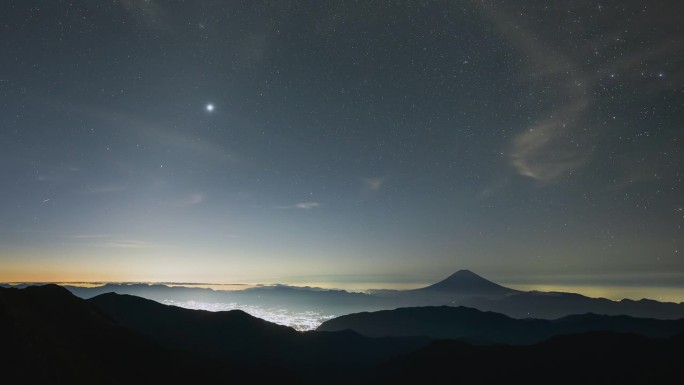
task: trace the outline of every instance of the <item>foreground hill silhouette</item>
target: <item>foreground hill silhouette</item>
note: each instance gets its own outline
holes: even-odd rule
[[[625,316],[610,316],[591,314],[569,316],[552,321],[539,319],[516,319],[497,313],[480,311],[472,308],[439,306],[441,307],[418,307],[372,312],[359,313],[342,316],[325,322],[318,327],[318,331],[330,331],[351,330],[370,337],[405,336],[425,336],[441,339],[456,339],[481,344],[503,343],[510,344],[528,344],[542,341],[556,335],[601,331],[626,332],[657,338],[668,338],[684,331],[684,320],[663,320],[636,318]]]
[[[429,342],[426,338],[409,338],[371,339],[349,331],[330,333],[301,333],[290,328],[265,321],[238,310],[219,312],[192,310],[162,304],[134,296],[109,293],[87,300],[121,325],[151,338],[166,347],[189,351],[206,357],[242,363],[264,362],[295,368],[313,363],[327,365],[340,361],[349,364],[365,366],[382,361],[392,355],[406,353],[424,346]]]
[[[451,340],[437,341],[429,346],[411,354],[394,359],[378,368],[368,378],[368,383],[394,384],[398,383],[421,384],[455,383],[492,384],[512,383],[539,384],[680,384],[682,380],[681,359],[684,355],[684,336],[680,334],[667,340],[651,339],[635,335],[605,332],[595,332],[583,334],[558,336],[541,343],[529,346],[498,346],[478,347]]]
[[[572,293],[553,292],[519,291],[501,286],[467,270],[461,270],[437,283],[415,290],[377,290],[366,293],[352,293],[341,290],[329,290],[278,285],[259,287],[236,291],[216,291],[209,289],[178,287],[170,287],[163,285],[131,284],[109,284],[96,288],[67,287],[75,294],[83,298],[90,298],[109,292],[133,295],[158,301],[218,303],[236,303],[241,305],[280,308],[301,312],[311,311],[323,314],[341,315],[368,311],[387,310],[403,307],[432,306],[463,306],[500,313],[515,318],[530,318],[555,319],[570,315],[590,313],[609,315],[626,315],[634,317],[664,319],[684,319],[684,303],[667,303],[644,299],[615,301],[603,298],[592,298]]]
[[[0,365],[3,383],[50,384],[102,384],[197,383],[223,383],[227,377],[238,380],[257,379],[269,380],[278,378],[289,383],[296,383],[300,380],[286,372],[253,370],[239,368],[228,363],[198,358],[180,351],[165,349],[152,340],[121,326],[94,306],[74,296],[65,289],[55,285],[37,286],[20,290],[0,288],[0,340],[2,344],[0,351]]]
[[[75,297],[63,288],[50,285],[23,289],[0,289],[0,336],[3,342],[0,359],[3,382],[37,384],[244,383],[306,384],[353,383],[383,384],[444,382],[499,383],[503,380],[515,383],[680,383],[679,368],[684,351],[684,337],[680,334],[668,339],[652,339],[635,335],[604,332],[559,336],[535,345],[521,346],[474,346],[451,340],[430,342],[422,338],[367,338],[353,332],[313,332],[301,333],[257,319],[239,311],[213,313],[177,308],[130,296],[107,294],[88,301]]]
[[[65,289],[54,284],[20,289],[0,288],[0,317],[3,347],[0,361],[3,377],[26,383],[228,383],[250,382],[299,384],[313,382],[337,383],[371,368],[393,356],[417,350],[430,342],[425,338],[403,338],[371,339],[352,332],[332,333],[299,333],[289,328],[264,321],[240,311],[218,312],[195,311],[160,304],[153,301],[126,295],[106,294],[88,301],[75,297]]]

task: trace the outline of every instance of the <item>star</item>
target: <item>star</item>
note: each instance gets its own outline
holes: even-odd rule
[[[211,103],[210,103],[206,105],[205,108],[207,112],[213,112],[214,108],[214,105]]]

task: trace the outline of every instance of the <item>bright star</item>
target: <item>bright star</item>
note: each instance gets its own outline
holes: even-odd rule
[[[206,109],[208,112],[212,112],[214,109],[214,105],[210,103],[206,105]]]

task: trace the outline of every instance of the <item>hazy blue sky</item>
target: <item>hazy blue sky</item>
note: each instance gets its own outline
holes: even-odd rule
[[[150,280],[220,282],[390,281],[395,282],[433,281],[463,267],[503,281],[592,284],[671,286],[684,283],[683,198],[684,35],[682,2],[607,1],[521,2],[478,1],[410,2],[335,1],[20,1],[2,1],[0,16],[0,280]]]

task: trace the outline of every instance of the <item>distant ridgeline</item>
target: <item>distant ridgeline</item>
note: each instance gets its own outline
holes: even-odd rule
[[[302,332],[256,318],[241,311],[211,312],[185,309],[130,295],[104,293],[84,301],[56,284],[21,288],[0,288],[0,367],[3,383],[42,384],[109,384],[190,383],[367,384],[440,383],[445,382],[491,384],[507,383],[562,384],[646,383],[679,384],[684,346],[684,320],[664,320],[590,314],[572,316],[552,321],[536,319],[516,319],[500,314],[462,307],[420,307],[348,315],[324,323],[318,331]]]
[[[109,284],[99,287],[90,288],[67,286],[70,291],[81,298],[89,298],[105,293],[130,294],[157,301],[182,305],[204,303],[216,303],[279,309],[295,312],[311,312],[327,315],[340,315],[366,311],[389,310],[401,307],[432,306],[463,306],[500,313],[515,318],[529,318],[554,319],[576,314],[593,313],[607,315],[626,315],[637,317],[663,319],[675,319],[684,318],[684,303],[666,303],[650,300],[628,300],[614,301],[603,298],[592,298],[577,294],[556,292],[520,291],[504,287],[487,280],[468,270],[460,270],[442,281],[424,288],[412,290],[381,290],[369,293],[353,293],[340,290],[326,290],[278,285],[258,287],[237,291],[216,291],[209,289],[139,284]]]

